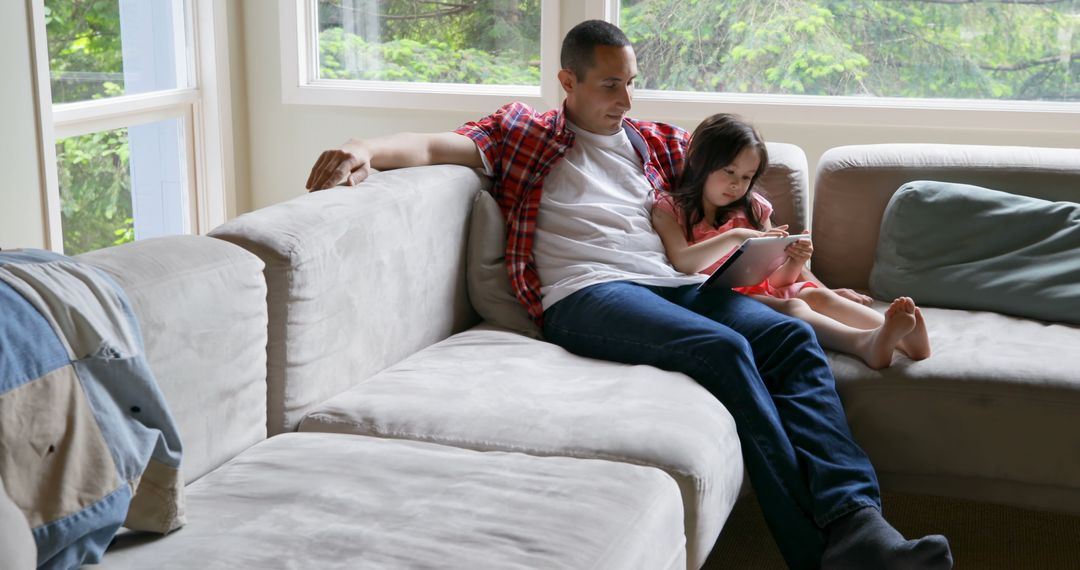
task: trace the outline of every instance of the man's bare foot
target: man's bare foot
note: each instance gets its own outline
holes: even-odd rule
[[[931,348],[925,321],[920,310],[917,306],[914,310],[915,322],[915,326],[911,332],[898,343],[897,348],[913,360],[922,360],[928,358],[931,354]]]
[[[887,367],[891,365],[894,350],[899,342],[913,331],[916,325],[915,306],[913,301],[906,297],[901,297],[894,300],[885,313],[884,322],[879,328],[868,331],[867,341],[859,355],[869,367],[876,370]]]

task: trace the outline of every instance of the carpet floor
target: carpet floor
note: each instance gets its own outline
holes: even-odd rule
[[[992,504],[918,495],[887,494],[883,497],[884,513],[891,523],[907,537],[942,534],[949,538],[955,562],[954,570],[1080,570],[1080,516],[1034,511]],[[769,532],[755,498],[749,495],[739,501],[704,567],[705,570],[782,570],[786,568]]]

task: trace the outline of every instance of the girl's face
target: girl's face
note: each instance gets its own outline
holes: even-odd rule
[[[730,204],[742,198],[748,190],[752,179],[760,164],[760,157],[754,148],[748,146],[740,152],[732,163],[712,172],[706,180],[703,193],[703,205],[708,218],[712,220],[716,209]]]

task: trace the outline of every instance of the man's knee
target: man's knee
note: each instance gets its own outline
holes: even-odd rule
[[[811,325],[806,321],[801,319],[796,316],[785,319],[781,325],[787,337],[793,340],[800,341],[812,341],[816,342],[816,336]],[[810,310],[808,306],[804,302],[794,299],[794,301],[798,301],[803,309]]]
[[[750,385],[758,373],[754,352],[749,341],[740,335],[719,335],[704,339],[699,350],[694,351],[690,358],[682,358],[680,363],[676,365],[680,370],[693,378],[722,400],[721,392],[731,389],[728,382],[735,374],[741,378],[737,385]]]

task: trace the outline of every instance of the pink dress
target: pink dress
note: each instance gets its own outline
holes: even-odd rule
[[[718,227],[713,227],[705,221],[698,223],[693,229],[693,238],[691,244],[713,237],[735,228],[757,229],[742,211],[729,213],[727,220]],[[794,298],[803,288],[814,288],[818,286],[811,282],[798,282],[782,287],[773,287],[766,278],[762,283],[752,286],[732,288],[737,292],[748,295],[766,295],[781,299]],[[766,199],[755,193],[752,197],[752,207],[759,220],[769,219],[774,209]],[[682,225],[684,221],[669,195],[665,194],[655,203],[654,208],[659,208],[669,213]],[[711,274],[735,251],[734,248],[700,273]]]

